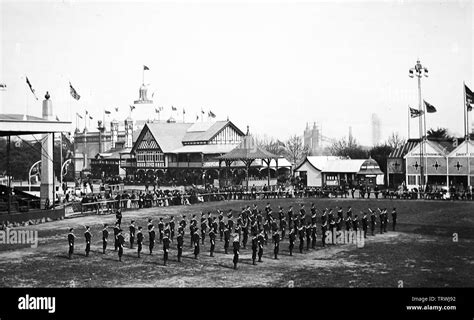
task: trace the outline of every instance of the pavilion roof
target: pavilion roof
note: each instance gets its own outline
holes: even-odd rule
[[[276,159],[280,157],[276,155],[267,151],[256,144],[254,138],[250,135],[246,135],[243,139],[239,145],[229,152],[217,158],[223,160],[243,160],[266,159]]]

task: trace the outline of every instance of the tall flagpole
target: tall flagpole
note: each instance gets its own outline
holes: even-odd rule
[[[84,121],[85,126],[84,131],[84,164],[83,169],[86,169],[87,167],[87,121],[88,113],[86,109]]]
[[[465,83],[463,80],[463,100],[464,118],[464,132],[465,140],[467,140],[468,131],[467,130],[467,109],[466,94],[465,87]]]
[[[62,189],[63,181],[62,169],[63,161],[63,156],[62,152],[63,146],[63,134],[64,133],[60,132],[60,186]]]
[[[411,139],[410,138],[410,119],[411,115],[410,112],[410,108],[408,105],[408,120],[407,124],[408,130],[408,138],[407,140]]]
[[[470,159],[469,146],[470,142],[469,121],[469,115],[467,109],[468,105],[467,105],[465,85],[465,83],[463,80],[463,100],[464,104],[463,108],[464,108],[465,137],[466,145],[467,165],[467,185],[470,190],[471,183],[470,168]]]
[[[423,155],[425,146],[427,141],[426,130],[426,114],[425,107],[422,103],[421,90],[421,78],[423,75],[428,76],[428,69],[420,64],[420,60],[417,60],[416,64],[413,68],[409,69],[409,77],[417,77],[418,84],[419,106],[419,126],[420,148],[420,182],[419,184],[420,188],[420,192],[422,192],[427,181],[425,181],[424,176],[424,171],[426,168],[427,163],[424,163],[424,159]],[[425,134],[423,136],[423,130]],[[424,131],[423,128],[423,123],[424,125]]]
[[[421,77],[417,76],[418,85],[419,105],[419,111],[421,115],[420,114],[419,121],[419,126],[420,148],[420,192],[422,192],[424,184],[424,163],[423,158],[424,160],[423,153],[424,146],[423,125],[423,117],[422,112],[423,114],[421,99]]]
[[[428,165],[427,161],[426,150],[428,142],[427,136],[426,121],[426,104],[422,101],[423,109],[424,113],[423,113],[424,133],[424,140],[423,149],[424,147],[423,153],[424,159],[423,157],[424,163],[423,162],[424,168],[424,172],[423,170],[424,176],[424,182],[423,189],[425,192],[425,188],[428,182]],[[421,85],[420,87],[420,100],[421,98]]]
[[[70,99],[69,108],[69,118],[71,122],[72,120],[72,106],[71,101]],[[69,96],[71,96],[71,95],[70,93]],[[73,97],[69,97],[71,98]],[[70,91],[70,88],[69,89]]]
[[[24,116],[24,120],[27,120],[27,117],[26,117],[28,113],[28,93],[26,88],[26,112]],[[26,80],[26,74],[25,76],[25,82]]]
[[[51,133],[52,137],[52,151],[53,149],[52,153],[52,157],[51,162],[52,160],[53,176],[53,200],[52,209],[55,210],[56,191],[55,180],[56,180],[54,172],[54,150],[55,132]]]

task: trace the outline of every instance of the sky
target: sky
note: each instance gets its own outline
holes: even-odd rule
[[[173,117],[182,122],[182,108],[186,110],[185,121],[193,122],[202,109],[217,114],[216,120],[231,119],[243,132],[249,125],[251,133],[285,140],[293,134],[302,135],[307,122],[319,122],[324,136],[337,139],[348,135],[350,125],[353,135],[362,145],[372,144],[371,118],[374,112],[380,117],[382,141],[394,131],[407,138],[408,120],[408,105],[418,107],[417,80],[408,77],[408,71],[418,60],[429,69],[429,78],[422,78],[422,97],[437,108],[438,112],[427,115],[427,127],[446,127],[454,134],[463,135],[463,81],[474,90],[473,61],[474,10],[471,1],[338,1],[333,3],[317,1],[158,1],[154,2],[114,1],[14,1],[0,0],[0,83],[7,84],[7,89],[0,92],[0,113],[26,113],[40,117],[42,100],[46,91],[50,93],[55,114],[62,120],[76,121],[75,112],[83,114],[86,109],[97,119],[103,119],[103,110],[120,109],[115,118],[122,120],[129,115],[129,105],[137,100],[144,64],[151,70],[145,72],[145,83],[149,85],[149,98],[154,91],[154,107],[163,106],[161,120],[171,117],[171,106],[178,108]],[[82,98],[77,101],[72,99],[69,93],[70,81]],[[29,79],[38,96],[38,102],[26,86],[25,75]],[[411,120],[411,137],[417,137],[418,121]],[[147,117],[138,105],[132,117]]]

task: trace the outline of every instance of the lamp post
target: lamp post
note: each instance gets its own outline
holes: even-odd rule
[[[418,85],[419,112],[420,110],[419,123],[420,150],[420,179],[419,183],[420,187],[420,193],[424,188],[425,181],[424,176],[424,169],[425,167],[423,153],[424,155],[424,143],[422,143],[426,141],[426,113],[424,107],[422,103],[421,88],[421,79],[423,76],[428,77],[428,69],[421,64],[418,59],[414,67],[409,69],[409,77],[414,78],[416,75],[417,79]],[[423,123],[425,127],[423,131]]]

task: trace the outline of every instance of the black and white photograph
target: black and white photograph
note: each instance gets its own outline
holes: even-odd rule
[[[69,295],[102,295],[100,287],[127,304],[140,305],[139,296],[153,294],[143,288],[179,295],[188,288],[209,288],[209,295],[221,295],[219,288],[309,289],[303,295],[359,296],[362,310],[368,299],[386,305],[386,291],[398,294],[395,304],[384,307],[386,313],[454,319],[459,312],[473,319],[474,255],[474,3],[469,0],[449,1],[423,0],[320,0],[175,0],[98,0],[0,0],[0,288],[5,304],[18,318],[74,312],[78,303],[64,298]],[[288,291],[277,291],[283,304]],[[4,310],[0,319],[14,319]]]

